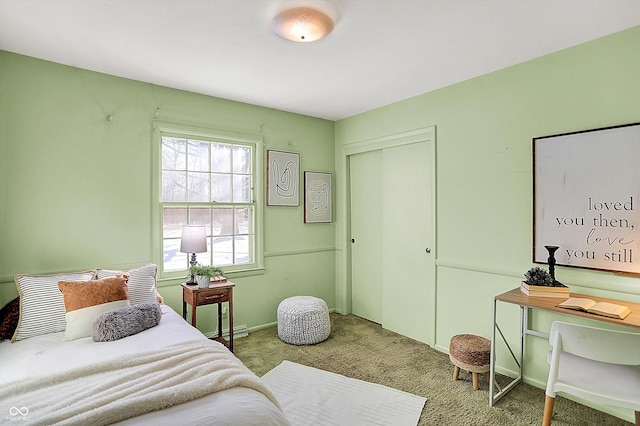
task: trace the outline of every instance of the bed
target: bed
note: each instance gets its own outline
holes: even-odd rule
[[[224,345],[208,339],[185,321],[170,306],[160,305],[161,315],[158,325],[127,337],[112,341],[96,342],[91,336],[65,340],[65,331],[45,333],[14,342],[6,340],[0,343],[0,423],[41,424],[95,424],[148,425],[167,424],[196,425],[289,425],[276,399],[263,382],[236,358]]]

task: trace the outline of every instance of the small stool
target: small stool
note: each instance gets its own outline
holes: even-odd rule
[[[485,373],[487,383],[489,382],[490,358],[491,342],[487,339],[479,336],[468,334],[460,334],[452,337],[450,342],[449,355],[451,361],[454,365],[453,379],[458,380],[460,368],[472,373],[473,390],[479,390],[478,377],[478,373]]]
[[[328,308],[324,300],[311,296],[294,296],[284,300],[279,304],[277,313],[278,323],[278,336],[283,342],[295,345],[309,345],[319,343],[325,340],[329,337],[331,328]]]

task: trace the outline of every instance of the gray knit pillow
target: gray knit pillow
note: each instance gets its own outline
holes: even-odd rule
[[[156,303],[144,303],[136,305],[124,307],[100,314],[94,322],[92,336],[94,341],[98,342],[113,341],[135,334],[158,325],[162,316],[161,306]]]

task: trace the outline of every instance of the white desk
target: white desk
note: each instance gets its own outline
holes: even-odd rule
[[[623,320],[597,315],[576,310],[556,307],[564,300],[559,298],[529,297],[517,288],[494,297],[493,306],[493,323],[491,341],[489,400],[490,407],[515,386],[522,381],[525,335],[531,335],[548,339],[548,334],[540,333],[529,328],[528,314],[530,309],[539,309],[615,324],[640,328],[640,303],[635,303],[586,295],[570,293],[570,297],[580,297],[592,299],[597,302],[602,301],[625,305],[631,309],[631,313]],[[517,357],[512,350],[497,324],[496,311],[497,301],[519,305],[521,310],[520,321],[520,350]],[[506,345],[519,369],[517,377],[513,378],[511,382],[501,389],[495,381],[495,355],[496,329]],[[493,388],[498,386],[498,392]]]

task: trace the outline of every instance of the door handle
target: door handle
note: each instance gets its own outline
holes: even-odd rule
[[[430,254],[428,253],[431,253],[431,249],[430,248],[426,248],[425,252],[426,250],[426,253]]]

